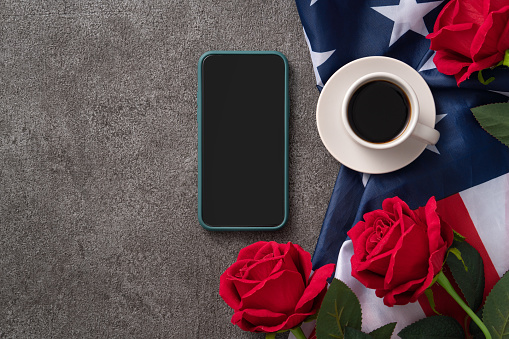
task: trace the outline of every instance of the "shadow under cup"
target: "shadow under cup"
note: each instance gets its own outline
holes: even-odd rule
[[[357,137],[370,144],[385,144],[395,140],[403,134],[410,122],[412,113],[412,104],[406,92],[401,86],[390,79],[381,77],[377,78],[375,77],[357,85],[349,96],[347,106],[347,122],[352,131]]]

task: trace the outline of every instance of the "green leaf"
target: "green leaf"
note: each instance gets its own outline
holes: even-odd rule
[[[372,336],[361,331],[357,329],[349,327],[346,327],[345,330],[345,339],[370,339],[374,338]]]
[[[465,334],[462,327],[454,318],[446,316],[433,316],[431,317],[425,318],[409,325],[399,332],[398,335],[403,339],[465,339]]]
[[[465,241],[465,237],[461,235],[461,234],[454,230],[453,229],[454,239],[453,237],[454,241],[462,242]]]
[[[468,272],[468,267],[465,263],[461,255],[461,251],[456,247],[452,247],[448,249],[448,254],[450,253],[454,255],[463,265],[464,270],[467,272]],[[456,243],[455,246],[457,245]]]
[[[425,290],[424,293],[427,298],[431,308],[436,314],[441,315],[436,309],[436,305],[434,300],[433,291],[431,290],[431,286]]]
[[[361,308],[358,298],[346,284],[337,279],[333,279],[325,296],[318,314],[316,326],[316,334],[318,339],[335,338],[344,338],[345,327],[347,326],[359,330],[361,329],[361,323],[362,319]]]
[[[374,339],[390,339],[395,328],[397,322],[393,322],[385,325],[369,333],[370,336]]]
[[[452,275],[464,296],[467,303],[474,312],[482,305],[485,282],[483,261],[478,251],[467,242],[456,243],[458,244],[456,248],[459,253],[459,258],[455,252],[451,251],[454,255],[447,256],[446,262],[451,271]]]
[[[490,134],[507,146],[509,146],[509,103],[495,103],[476,107],[471,109],[475,117],[483,128]]]
[[[484,307],[483,316],[483,321],[493,338],[509,338],[509,274],[506,272],[493,288],[487,297]]]
[[[478,81],[482,83],[483,85],[487,85],[493,81],[496,79],[493,77],[488,78],[490,79],[484,80],[483,74],[482,76],[482,71],[481,69],[478,73]]]

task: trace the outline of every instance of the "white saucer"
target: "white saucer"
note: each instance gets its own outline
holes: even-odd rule
[[[354,170],[365,173],[376,174],[391,172],[406,166],[414,160],[424,151],[426,144],[411,138],[399,145],[389,149],[371,149],[358,144],[347,132],[341,120],[341,109],[344,96],[348,88],[358,79],[367,74],[381,71],[395,74],[406,80],[416,93],[420,108],[419,122],[430,127],[434,128],[436,115],[434,100],[430,89],[418,72],[403,62],[392,58],[377,56],[372,56],[355,60],[342,67],[331,76],[325,85],[320,95],[317,105],[316,117],[318,130],[323,143],[329,152],[342,164]]]

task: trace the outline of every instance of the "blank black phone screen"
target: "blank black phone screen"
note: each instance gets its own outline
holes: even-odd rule
[[[211,54],[204,58],[201,67],[201,161],[201,179],[202,183],[201,196],[202,219],[208,226],[237,227],[263,226],[274,227],[282,224],[285,218],[287,181],[285,157],[287,157],[285,128],[286,124],[286,67],[283,58],[276,54]]]

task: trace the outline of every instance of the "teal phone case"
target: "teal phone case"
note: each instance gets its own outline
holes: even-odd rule
[[[288,62],[286,58],[282,53],[275,51],[208,51],[201,56],[198,62],[198,92],[197,96],[198,108],[197,112],[198,120],[198,216],[199,222],[203,228],[212,231],[261,231],[276,230],[281,228],[286,224],[288,217],[288,156],[289,124],[289,104],[288,81]],[[236,227],[226,226],[210,226],[205,223],[202,217],[202,129],[202,99],[201,95],[202,85],[202,64],[204,59],[208,56],[218,54],[272,54],[280,56],[284,60],[285,70],[285,122],[284,126],[285,140],[285,153],[284,166],[285,170],[284,187],[285,191],[284,198],[284,203],[285,209],[283,222],[277,226]]]

